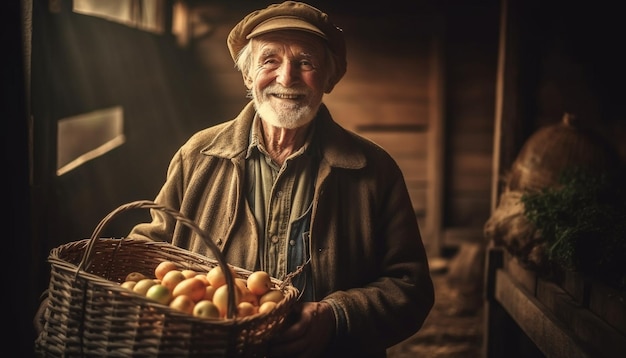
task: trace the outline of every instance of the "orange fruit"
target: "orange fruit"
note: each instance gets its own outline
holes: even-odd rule
[[[137,282],[143,279],[148,278],[143,274],[139,272],[131,272],[125,277],[125,281],[133,281]]]
[[[189,269],[185,269],[180,272],[187,278],[190,278],[196,276],[197,274],[197,272],[193,270]]]
[[[155,277],[158,279],[163,279],[163,278],[167,272],[178,269],[176,263],[169,261],[163,261],[159,263],[155,269]]]
[[[183,295],[179,295],[181,296],[174,297],[170,303],[169,306],[174,309],[183,312],[190,314],[193,314],[193,310],[195,306],[195,302],[189,298],[190,297]]]
[[[250,274],[247,279],[247,286],[249,290],[253,293],[258,296],[262,296],[266,293],[274,286],[268,273],[264,271],[255,271]]]
[[[205,289],[205,292],[204,299],[209,300],[213,300],[213,298],[216,288],[210,285],[207,285]]]
[[[237,317],[243,317],[250,316],[256,313],[257,309],[252,303],[248,302],[240,302],[237,306]]]
[[[271,290],[270,290],[259,298],[259,304],[261,305],[266,302],[270,301],[271,302],[279,303],[284,297],[284,296],[283,292],[277,289],[273,289]]]
[[[221,286],[226,284],[226,278],[225,274],[222,269],[219,265],[212,268],[207,274],[207,278],[210,284],[217,288]],[[234,269],[230,266],[228,266],[231,272],[233,278],[236,278],[237,276]]]
[[[216,319],[220,318],[220,312],[216,305],[212,301],[208,300],[201,300],[195,304],[192,314],[197,317],[205,318],[210,319]]]
[[[133,290],[134,292],[145,296],[149,288],[156,284],[155,280],[148,278],[146,278],[139,281],[134,285]]]
[[[207,274],[198,274],[195,276],[194,277],[202,281],[206,285],[204,286],[209,286],[210,284],[206,275]]]
[[[199,279],[192,277],[184,280],[177,284],[172,291],[172,296],[175,297],[182,295],[185,295],[189,297],[195,302],[197,302],[204,298],[206,291],[206,287],[203,282]]]
[[[137,282],[135,281],[126,281],[122,283],[121,286],[128,289],[132,291]]]
[[[273,301],[266,301],[259,306],[258,311],[259,314],[267,313],[272,311],[277,305],[277,303]]]
[[[173,291],[176,286],[181,282],[186,279],[182,272],[178,270],[172,270],[167,272],[164,276],[161,281],[161,285],[162,284],[167,287],[171,290]]]
[[[228,291],[228,285],[223,285],[216,288],[213,297],[213,301],[218,308],[220,312],[221,317],[226,317],[228,308],[228,302],[229,298]],[[236,308],[240,301],[240,293],[239,289],[236,285],[234,288],[235,297],[234,302]]]

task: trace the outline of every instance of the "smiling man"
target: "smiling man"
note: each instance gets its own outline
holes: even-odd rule
[[[295,272],[292,281],[302,294],[286,329],[274,338],[270,356],[331,356],[385,357],[387,348],[407,338],[419,330],[433,305],[434,295],[426,256],[418,225],[403,176],[395,161],[379,146],[339,126],[333,119],[323,101],[346,72],[346,49],[342,31],[322,11],[303,3],[289,1],[252,12],[233,28],[227,40],[228,47],[252,99],[236,118],[198,132],[174,154],[168,169],[166,181],[155,199],[157,203],[179,211],[202,227],[221,249],[228,263],[251,271],[262,270],[281,280]],[[186,249],[212,257],[211,251],[202,239],[173,219],[154,211],[152,222],[137,225],[128,236],[171,242]]]

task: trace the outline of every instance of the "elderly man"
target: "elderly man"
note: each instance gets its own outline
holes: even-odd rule
[[[196,133],[175,154],[168,169],[167,178],[155,201],[179,211],[196,222],[213,238],[230,264],[250,270],[263,270],[280,279],[302,267],[292,281],[302,294],[289,325],[271,344],[271,356],[385,356],[386,349],[419,331],[433,304],[434,296],[427,259],[416,219],[401,171],[392,158],[379,146],[340,127],[333,119],[323,101],[324,94],[329,93],[346,72],[346,49],[342,31],[320,10],[303,3],[287,1],[250,13],[232,29],[227,41],[228,47],[252,99],[236,118]],[[152,222],[137,225],[128,236],[167,241],[184,248],[211,256],[211,252],[201,239],[172,219],[154,213]]]

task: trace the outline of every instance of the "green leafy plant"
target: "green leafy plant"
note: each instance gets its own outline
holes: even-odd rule
[[[524,212],[525,216],[540,232],[542,238],[548,243],[547,256],[549,262],[566,270],[575,271],[592,276],[622,289],[626,288],[626,193],[623,182],[614,175],[592,173],[580,168],[574,168],[563,171],[558,185],[535,192],[525,193],[521,199],[525,207]]]

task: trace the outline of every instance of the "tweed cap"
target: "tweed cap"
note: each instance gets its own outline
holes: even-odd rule
[[[347,69],[346,52],[346,46],[342,30],[332,23],[327,14],[312,6],[301,2],[286,1],[279,4],[273,4],[264,9],[254,11],[242,19],[231,31],[227,39],[227,43],[231,56],[235,60],[241,50],[248,42],[252,38],[269,32],[281,30],[297,30],[304,31],[318,35],[326,41],[334,57],[336,64],[336,71],[331,79],[329,88],[325,89],[328,94],[344,75]]]

